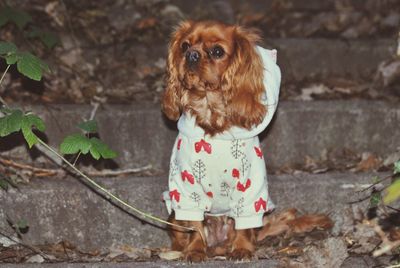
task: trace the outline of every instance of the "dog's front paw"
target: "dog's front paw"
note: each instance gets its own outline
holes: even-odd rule
[[[239,248],[234,250],[230,253],[229,258],[232,260],[251,260],[253,256],[253,254],[250,250],[242,248]]]
[[[207,256],[205,252],[203,251],[196,250],[192,250],[185,253],[184,258],[186,261],[191,262],[201,262],[206,260]]]

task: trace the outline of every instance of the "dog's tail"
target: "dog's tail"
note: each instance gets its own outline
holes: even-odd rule
[[[264,225],[257,233],[257,241],[261,241],[265,238],[269,236],[275,236],[284,233],[293,233],[297,234],[310,232],[315,229],[319,229],[326,230],[331,229],[334,225],[332,220],[326,215],[322,214],[308,214],[300,216],[297,216],[297,210],[294,208],[292,208],[287,210],[276,215],[265,215],[263,221]]]

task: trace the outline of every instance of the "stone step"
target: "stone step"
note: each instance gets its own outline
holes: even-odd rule
[[[395,152],[400,145],[400,130],[398,126],[400,121],[400,106],[395,103],[376,101],[326,101],[296,102],[286,101],[280,103],[276,116],[265,132],[260,136],[269,171],[275,170],[285,165],[293,165],[304,162],[306,155],[318,160],[328,150],[341,150],[345,148],[352,150],[356,153],[371,152],[384,157],[389,154]],[[100,137],[113,149],[120,154],[114,161],[122,168],[129,168],[140,167],[150,164],[156,169],[160,169],[166,172],[169,166],[169,158],[177,131],[174,123],[166,120],[162,115],[158,104],[133,104],[131,105],[109,105],[101,106],[96,115],[99,126]],[[47,124],[46,138],[51,145],[57,147],[66,135],[79,132],[76,126],[84,118],[89,118],[91,107],[86,105],[48,105],[46,106],[31,106],[26,108],[41,116]],[[27,150],[21,138],[15,135],[10,138],[0,138],[0,150],[2,154],[28,158]],[[35,151],[29,155],[36,157]]]
[[[276,48],[278,51],[278,65],[281,67],[283,83],[294,83],[304,81],[324,81],[324,79],[342,78],[349,79],[362,80],[371,82],[380,63],[395,56],[397,47],[397,39],[369,39],[351,40],[320,38],[270,38],[265,34],[261,46],[268,48]],[[150,48],[139,45],[137,49],[144,52],[137,56],[137,62],[138,66],[147,65],[152,62],[156,62],[160,57],[165,58],[167,53],[165,45]]]
[[[106,250],[113,246],[128,244],[134,247],[158,247],[169,246],[169,240],[166,233],[158,223],[147,224],[143,221],[122,211],[106,200],[86,187],[76,179],[70,178],[52,178],[50,179],[35,179],[26,185],[22,185],[17,189],[11,189],[7,192],[0,191],[0,227],[4,230],[10,230],[6,220],[6,215],[14,221],[21,219],[27,219],[29,226],[29,231],[24,236],[24,242],[30,244],[56,243],[62,240],[68,240],[82,250]],[[328,173],[327,174],[313,175],[308,174],[269,176],[269,183],[270,193],[279,210],[294,207],[304,212],[321,212],[328,213],[336,223],[332,233],[336,234],[347,228],[352,228],[352,221],[348,218],[351,213],[352,206],[348,202],[358,200],[355,191],[372,182],[376,174]],[[105,178],[95,180],[139,209],[165,219],[167,215],[164,205],[161,200],[161,193],[167,189],[167,176],[159,177],[139,177]],[[367,201],[354,205],[364,209],[368,205]],[[382,177],[387,174],[377,174]]]
[[[310,39],[292,38],[283,38],[279,39],[266,39],[265,44],[266,47],[277,48],[278,52],[278,63],[281,67],[283,82],[306,81],[322,81],[325,79],[337,78],[358,79],[371,82],[374,76],[378,66],[383,61],[392,58],[395,54],[397,45],[396,40],[385,39],[371,40],[354,40],[348,41],[337,39],[314,38]]]
[[[206,262],[193,264],[179,261],[171,262],[164,261],[148,262],[138,262],[118,263],[114,262],[92,263],[65,263],[31,264],[33,263],[25,264],[1,264],[1,267],[8,268],[12,268],[16,267],[21,268],[45,268],[49,267],[56,268],[54,267],[61,268],[133,268],[131,267],[140,268],[157,268],[180,267],[190,267],[207,268],[211,267],[222,268],[226,267],[227,268],[233,267],[238,268],[250,267],[251,268],[261,268],[268,267],[270,268],[281,267],[277,261],[273,260],[261,259],[263,260],[259,260],[248,262],[218,261],[208,261]],[[365,266],[360,266],[363,268]]]

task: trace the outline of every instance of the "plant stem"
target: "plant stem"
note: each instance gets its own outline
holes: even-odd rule
[[[72,165],[75,166],[81,154],[81,151],[80,151],[74,161]]]
[[[0,87],[2,83],[5,76],[9,69],[11,65],[7,65],[7,67],[5,71],[3,73],[0,79]],[[0,102],[6,107],[8,107],[7,104],[4,99],[0,96]]]
[[[39,143],[47,149],[59,157],[66,164],[86,180],[98,189],[105,193],[107,197],[111,198],[115,200],[122,205],[130,209],[144,217],[163,223],[172,226],[191,231],[196,231],[196,229],[192,227],[187,227],[171,223],[154,216],[146,213],[132,206],[115,195],[97,183],[92,179],[90,178],[78,169],[54,149],[39,138],[38,139]]]

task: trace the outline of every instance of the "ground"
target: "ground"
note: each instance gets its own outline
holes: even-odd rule
[[[32,23],[22,31],[12,24],[0,27],[0,39],[13,42],[21,49],[32,51],[50,65],[51,72],[46,74],[42,82],[34,82],[19,75],[14,67],[5,77],[0,92],[1,96],[10,104],[51,104],[68,103],[87,104],[91,103],[116,104],[158,103],[164,86],[165,60],[169,37],[175,25],[183,19],[220,19],[227,22],[260,29],[267,45],[277,40],[328,40],[334,46],[339,42],[346,44],[354,42],[371,43],[377,40],[392,40],[395,44],[399,34],[400,6],[396,0],[370,1],[351,0],[307,1],[203,1],[161,0],[113,1],[109,0],[87,1],[65,0],[53,1],[35,0],[25,1],[7,1],[11,7],[28,12],[32,17]],[[373,258],[371,254],[383,240],[400,241],[398,216],[399,210],[395,208],[384,211],[372,221],[366,207],[363,211],[348,211],[348,233],[336,234],[337,230],[314,230],[310,232],[282,234],[260,242],[257,256],[261,259],[273,259],[288,267],[307,263],[315,267],[337,267],[336,263],[351,265],[361,259],[366,266],[380,266],[399,263],[399,252],[393,249],[392,254],[385,257]],[[358,66],[374,70],[361,75],[347,74],[332,76],[319,73],[318,61],[313,62],[317,67],[314,75],[298,77],[289,74],[289,67],[285,66],[280,99],[284,101],[343,100],[364,99],[400,103],[400,62],[394,51],[390,56],[370,66]],[[33,246],[22,241],[14,242],[6,238],[7,234],[2,231],[0,261],[8,263],[32,262],[37,263],[48,262],[153,261],[177,257],[164,248],[153,248],[147,249],[125,246],[111,248],[107,251],[83,251],[72,241]],[[284,165],[270,172],[276,174],[318,174],[334,171],[354,173],[371,171],[390,172],[394,161],[400,158],[399,150],[384,157],[371,152],[355,152],[350,148],[343,150],[332,150],[327,148],[322,159],[307,158],[298,165]],[[28,181],[33,177],[41,177],[29,165],[1,156],[1,170],[13,173]],[[57,34],[59,41],[54,48],[48,48],[38,40],[27,39],[26,34],[34,27]],[[159,170],[148,170],[140,175],[160,174]],[[17,233],[22,232],[12,220],[10,224]],[[42,168],[59,170],[50,165],[43,164]],[[0,70],[6,69],[5,62],[0,62]]]

